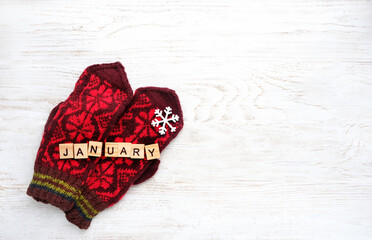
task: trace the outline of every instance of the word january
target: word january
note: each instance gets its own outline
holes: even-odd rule
[[[105,153],[105,157],[124,157],[136,159],[144,159],[146,153],[147,160],[151,160],[160,158],[160,154],[159,147],[157,143],[149,145],[139,144],[134,144],[122,142],[106,142],[104,147]],[[88,156],[99,157],[102,155],[102,142],[91,141],[88,143],[67,143],[59,144],[59,149],[60,159],[69,159],[73,158],[78,159],[87,159]]]

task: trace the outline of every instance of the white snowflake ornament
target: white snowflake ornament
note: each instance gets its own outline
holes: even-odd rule
[[[175,123],[178,121],[179,121],[179,117],[177,114],[172,114],[172,110],[173,109],[169,106],[164,109],[164,111],[165,115],[163,117],[163,111],[159,110],[161,109],[157,109],[153,112],[155,113],[155,117],[159,117],[162,119],[160,120],[156,119],[151,122],[152,126],[157,127],[160,125],[159,131],[160,135],[165,135],[166,131],[167,131],[166,126],[167,124],[171,130],[171,132],[175,132],[176,131],[176,127],[172,126],[170,123],[172,120],[174,124]],[[172,115],[170,118],[168,118],[171,113]]]

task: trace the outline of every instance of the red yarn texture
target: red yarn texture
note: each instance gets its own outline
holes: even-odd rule
[[[83,229],[87,229],[93,217],[103,210],[119,201],[133,184],[144,182],[155,174],[161,160],[156,160],[121,158],[91,157],[87,159],[59,159],[59,143],[85,143],[91,140],[106,142],[126,142],[148,144],[158,143],[161,152],[173,138],[175,138],[183,127],[183,118],[182,111],[177,94],[172,90],[165,88],[148,87],[138,89],[134,97],[123,67],[120,62],[109,64],[94,65],[86,68],[76,84],[74,90],[67,99],[56,106],[51,112],[44,129],[44,133],[35,163],[33,179],[26,193],[36,200],[54,205],[66,212],[66,218],[74,224]],[[172,132],[168,125],[164,135],[159,134],[159,127],[150,125],[154,119],[162,120],[154,114],[156,109],[163,110],[168,107],[172,108],[172,113],[179,116],[179,120],[170,124],[177,129]]]
[[[28,189],[27,194],[39,201],[46,203],[50,203],[66,211],[70,210],[74,205],[74,199],[75,195],[65,194],[68,190],[66,186],[72,187],[77,191],[81,191],[82,185],[81,179],[85,179],[89,165],[93,164],[93,160],[59,159],[59,143],[73,143],[86,142],[93,139],[99,141],[106,138],[120,115],[122,115],[125,108],[134,95],[128,81],[124,68],[119,62],[109,64],[93,65],[85,69],[77,82],[73,91],[67,99],[59,104],[53,109],[45,126],[44,133],[36,158],[34,170],[35,171],[33,180]],[[93,200],[98,196],[91,196]]]
[[[131,102],[127,107],[125,112],[120,118],[106,140],[108,142],[130,142],[134,144],[138,143],[147,145],[148,144],[158,143],[161,151],[175,138],[183,127],[183,118],[182,111],[177,94],[172,90],[166,88],[146,87],[137,90]],[[93,191],[107,207],[112,205],[121,199],[131,186],[136,180],[140,182],[144,181],[153,175],[156,171],[160,161],[156,160],[121,158],[107,158],[103,156],[94,160],[94,167],[83,181],[83,185],[87,186],[86,192],[81,192],[84,196]],[[171,107],[173,113],[179,115],[179,121],[171,124],[176,128],[176,132],[171,132],[169,127],[164,135],[160,135],[158,131],[160,127],[155,127],[151,125],[151,121],[155,119],[155,109],[163,110],[167,107]],[[66,213],[66,218],[79,227],[85,229],[89,227],[90,223],[90,219],[85,218],[78,208],[74,208]],[[94,201],[91,205],[95,206]]]

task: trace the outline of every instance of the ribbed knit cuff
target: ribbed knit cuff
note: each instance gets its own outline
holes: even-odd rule
[[[71,210],[66,212],[66,219],[70,222],[82,229],[87,229],[90,225],[93,218],[95,216],[100,212],[104,210],[107,206],[105,202],[102,202],[101,198],[93,191],[86,187],[84,187],[81,193],[80,197],[77,201],[75,205]]]
[[[26,193],[37,201],[45,203],[49,203],[59,208],[64,211],[69,211],[74,207],[76,200],[80,198],[81,190],[81,184],[80,180],[69,174],[60,170],[45,166],[39,166],[35,168],[33,177]]]

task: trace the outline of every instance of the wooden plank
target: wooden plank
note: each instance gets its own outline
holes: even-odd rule
[[[372,79],[372,3],[367,0],[321,0],[253,1],[249,0],[181,1],[148,0],[130,1],[18,1],[2,0],[0,4],[0,157],[0,239],[263,239],[267,240],[330,239],[372,239]],[[123,63],[133,90],[146,86],[160,86],[176,90],[182,104],[185,127],[163,152],[158,171],[150,180],[130,188],[123,199],[94,218],[89,231],[83,231],[66,221],[65,213],[54,207],[37,202],[25,194],[34,170],[34,163],[48,116],[53,107],[68,97],[83,69],[88,65],[119,60]],[[142,114],[137,121],[150,117]],[[108,174],[106,181],[116,178]]]

